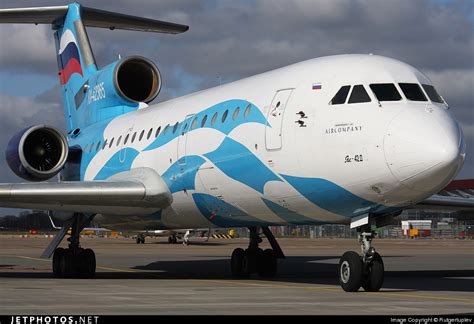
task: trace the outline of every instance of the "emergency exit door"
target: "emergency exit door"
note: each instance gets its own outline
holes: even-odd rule
[[[283,119],[286,107],[292,92],[295,89],[283,89],[278,91],[277,91],[272,101],[267,117],[268,125],[265,131],[265,142],[267,150],[276,150],[281,149],[282,143]]]

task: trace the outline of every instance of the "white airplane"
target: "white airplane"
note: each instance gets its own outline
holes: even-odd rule
[[[191,243],[190,239],[193,234],[199,234],[199,237],[204,238],[205,243],[209,240],[211,229],[176,229],[172,230],[166,229],[160,230],[147,230],[139,231],[135,238],[137,244],[145,244],[145,237],[168,237],[168,244],[177,244],[178,240],[182,240],[183,244],[187,246]]]
[[[81,231],[85,231],[104,232],[111,232],[111,230],[103,227],[85,227],[81,229]],[[51,216],[48,216],[51,224],[52,228],[56,230],[62,230],[63,227],[59,226],[56,225],[53,220]],[[68,228],[69,230],[69,227]]]
[[[11,170],[31,183],[0,184],[0,206],[58,211],[72,229],[69,249],[55,249],[68,232],[63,229],[43,253],[43,258],[53,256],[53,271],[56,277],[93,276],[95,272],[95,255],[91,249],[82,249],[79,243],[79,231],[94,218],[109,229],[125,230],[233,227],[250,228],[249,248],[233,250],[230,269],[235,277],[244,277],[256,272],[263,277],[273,277],[277,271],[277,259],[285,257],[268,226],[283,225],[349,224],[358,230],[362,253],[346,252],[339,262],[339,281],[344,291],[357,291],[361,286],[367,291],[377,291],[382,287],[384,272],[383,260],[372,245],[373,233],[371,225],[381,226],[404,209],[417,207],[418,203],[454,208],[474,209],[473,200],[441,197],[435,195],[455,177],[463,165],[465,149],[462,131],[428,77],[413,67],[395,59],[374,55],[339,55],[313,59],[151,106],[146,105],[158,95],[162,81],[159,71],[150,60],[138,56],[126,57],[99,69],[88,40],[85,26],[164,33],[180,33],[188,30],[186,26],[92,9],[74,3],[67,6],[39,8],[5,9],[0,11],[0,23],[50,23],[54,28],[67,131],[67,137],[50,126],[40,125],[25,128],[11,139],[6,154]],[[269,240],[272,249],[260,250],[261,233]],[[42,182],[59,173],[62,181],[56,183]]]

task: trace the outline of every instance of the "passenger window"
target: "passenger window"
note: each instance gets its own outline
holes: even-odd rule
[[[371,84],[370,87],[374,93],[378,101],[397,101],[401,100],[401,96],[396,88],[394,84],[384,83],[386,84]]]
[[[169,124],[165,127],[164,131],[164,135],[166,135],[170,125]]]
[[[87,143],[83,149],[84,152],[87,152],[88,145]]]
[[[250,103],[246,108],[244,114],[244,118],[247,118],[249,116],[251,108],[251,107]]]
[[[127,134],[124,141],[124,145],[126,145],[128,141],[130,134]]]
[[[157,138],[160,133],[161,129],[161,127],[160,125],[157,129],[155,134],[155,138]]]
[[[345,102],[351,86],[347,85],[342,87],[339,90],[333,98],[330,103],[332,105],[344,104]]]
[[[399,85],[407,99],[413,101],[427,101],[426,97],[423,93],[419,85],[415,83],[399,83]]]
[[[146,131],[142,130],[142,132],[141,132],[139,137],[139,141],[141,141],[144,135],[144,132]]]
[[[206,114],[203,118],[203,119],[201,123],[201,127],[204,127],[206,123],[207,119],[207,115]]]
[[[194,129],[197,123],[198,118],[196,117],[193,121],[191,125],[191,130]]]
[[[120,136],[116,144],[117,148],[120,144],[122,139],[122,136]]]
[[[218,115],[217,111],[213,116],[211,121],[211,125],[215,125],[214,124],[217,119]]]
[[[135,132],[132,137],[131,142],[132,143],[134,143],[135,137],[136,139],[137,132]]]
[[[148,133],[147,136],[147,140],[149,140],[152,134],[153,130],[153,128],[151,128]]]
[[[108,143],[107,140],[105,140],[103,146],[102,145],[102,150],[104,150]]]
[[[175,134],[177,130],[179,124],[177,121],[173,128],[173,134]]]
[[[241,108],[237,107],[234,112],[232,118],[234,120],[236,120],[239,114],[240,109]]]
[[[94,147],[94,143],[92,143],[89,150],[89,153],[91,153]]]
[[[98,152],[101,146],[101,142],[100,140],[97,144],[96,148],[96,152]]]
[[[114,140],[114,138],[112,138],[109,145],[109,149],[113,146]]]
[[[432,85],[422,84],[423,87],[431,101],[438,103],[444,103],[444,101],[441,96],[437,93],[436,89]]]
[[[223,115],[222,118],[222,123],[224,123],[228,114],[228,110],[226,110]]]
[[[365,89],[363,85],[355,85],[350,96],[348,103],[350,104],[355,103],[359,103],[370,102],[371,100]]]

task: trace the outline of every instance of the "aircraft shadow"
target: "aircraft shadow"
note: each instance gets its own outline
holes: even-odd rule
[[[234,280],[230,273],[230,261],[228,257],[223,255],[222,259],[157,261],[144,265],[138,265],[130,269],[138,272],[105,272],[99,271],[96,275],[96,279],[142,279],[159,280],[194,279],[217,280]],[[447,291],[470,292],[474,291],[474,281],[465,277],[474,277],[474,270],[408,270],[406,271],[385,271],[385,277],[384,288],[393,290],[414,291]],[[308,284],[338,285],[337,275],[338,265],[334,263],[334,259],[339,259],[339,256],[312,257],[295,256],[280,260],[277,279],[260,279],[264,282],[276,282]],[[0,272],[0,278],[49,278],[53,279],[52,274],[45,272]],[[404,256],[384,256],[384,259],[399,258]],[[250,279],[259,279],[258,275],[252,275]]]

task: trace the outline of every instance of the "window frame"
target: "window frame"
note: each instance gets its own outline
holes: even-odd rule
[[[420,84],[416,83],[402,82],[397,83],[397,84],[401,91],[407,101],[413,102],[417,102],[424,103],[428,102],[428,98],[424,92]],[[411,85],[409,86],[415,85],[419,88],[418,89],[425,100],[417,100],[408,98],[407,94],[406,94],[402,85]]]
[[[351,94],[353,86],[345,84],[346,85],[341,86],[334,95],[331,99],[329,103],[329,105],[334,106],[339,105],[343,105],[347,103],[349,95]],[[344,99],[344,102],[340,103],[333,103],[333,101],[342,89],[348,87],[348,89]]]
[[[370,87],[371,91],[378,102],[386,102],[384,103],[391,102],[399,102],[403,100],[405,98],[402,96],[402,92],[401,89],[399,89],[397,84],[395,83],[391,83],[386,82],[382,83],[373,83],[369,84],[369,89]],[[392,85],[399,97],[399,99],[393,100],[381,100],[377,95],[372,86],[381,86],[384,85]]]
[[[346,99],[346,104],[354,104],[367,103],[371,103],[372,101],[372,99],[367,90],[364,84],[356,84],[351,86],[351,90]],[[368,101],[364,101],[350,102],[352,96],[356,88],[357,87],[362,87],[362,88],[367,96],[367,98],[370,100]]]

